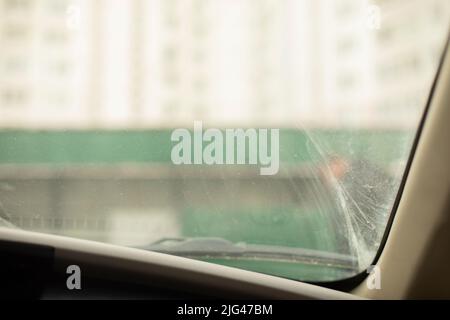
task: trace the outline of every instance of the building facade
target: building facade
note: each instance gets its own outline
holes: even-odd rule
[[[416,126],[418,109],[422,108],[441,53],[450,11],[449,2],[444,0],[421,1],[315,0],[206,1],[199,0],[0,0],[0,127],[5,128],[76,129],[95,128],[161,128],[192,125],[194,120],[203,120],[208,126],[267,126],[305,128],[400,128]]]

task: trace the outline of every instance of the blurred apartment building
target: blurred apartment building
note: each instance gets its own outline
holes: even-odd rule
[[[385,117],[387,127],[415,125],[418,120],[416,116],[426,103],[437,68],[442,56],[445,43],[449,35],[450,1],[434,0],[425,1],[417,0],[404,1],[396,0],[376,0],[383,13],[382,27],[376,35],[375,48],[375,89],[373,117]]]
[[[312,89],[317,90],[314,95],[313,112],[320,112],[324,115],[315,118],[328,126],[335,127],[353,127],[391,129],[416,127],[427,99],[435,73],[441,57],[447,36],[450,13],[450,1],[434,0],[428,1],[414,0],[410,1],[394,0],[359,1],[349,0],[336,1],[334,0],[315,1],[311,11],[314,15],[315,30],[312,34],[315,41],[310,41],[320,58],[310,60],[317,65],[311,73],[313,80]]]
[[[450,9],[447,0],[422,1],[310,0],[262,1],[214,0],[0,0],[0,126],[6,128],[152,128],[192,125],[193,120],[201,120],[212,126],[359,127],[401,127],[415,125],[411,110],[422,106],[442,48]]]

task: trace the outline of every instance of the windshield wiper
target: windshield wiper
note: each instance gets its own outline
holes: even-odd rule
[[[241,242],[236,243],[220,238],[166,238],[144,247],[139,247],[142,249],[162,253],[191,258],[202,259],[200,258],[246,259],[267,260],[277,262],[297,262],[309,264],[318,264],[353,269],[357,268],[357,261],[353,256],[349,255],[317,250],[290,247],[254,244],[249,244]]]
[[[2,217],[0,217],[0,227],[14,228],[18,228],[14,224],[7,220]]]
[[[17,228],[11,221],[11,218],[9,214],[8,214],[1,201],[0,202],[0,227]]]

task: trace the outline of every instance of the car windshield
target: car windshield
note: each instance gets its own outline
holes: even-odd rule
[[[380,247],[448,36],[450,0],[208,0],[0,0],[0,226],[98,241],[191,258],[298,280],[324,282],[352,277],[370,266]]]

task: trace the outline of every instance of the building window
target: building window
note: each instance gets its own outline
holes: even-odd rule
[[[3,30],[3,36],[5,40],[13,41],[26,39],[28,37],[30,29],[25,26],[21,25],[6,25]]]
[[[3,5],[6,11],[7,10],[11,10],[9,11],[16,10],[26,10],[30,8],[31,6],[31,0],[3,0]]]
[[[27,102],[28,98],[28,93],[26,89],[20,88],[5,88],[1,93],[2,104],[7,107],[10,106],[19,106],[23,105]]]

